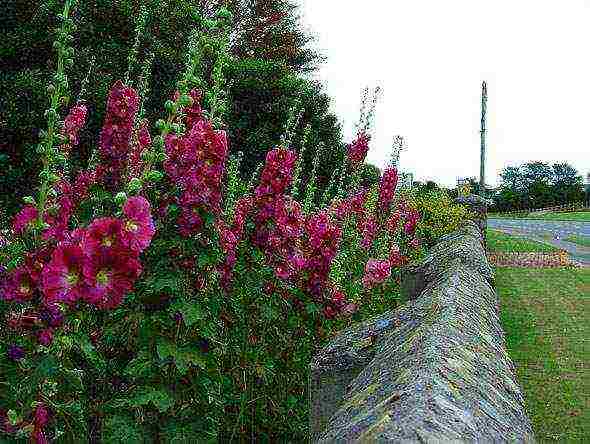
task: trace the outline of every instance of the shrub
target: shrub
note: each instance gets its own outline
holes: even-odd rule
[[[454,202],[445,190],[435,189],[430,191],[419,193],[411,193],[409,199],[420,214],[420,219],[417,230],[421,239],[423,239],[427,246],[433,246],[440,237],[457,229],[463,221],[474,216],[464,207]]]

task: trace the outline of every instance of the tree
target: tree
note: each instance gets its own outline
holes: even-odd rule
[[[220,5],[225,5],[234,13],[230,38],[231,51],[237,59],[227,68],[231,99],[237,101],[225,120],[237,129],[231,135],[232,151],[243,150],[249,157],[242,171],[245,176],[251,173],[273,143],[277,143],[286,123],[287,110],[292,106],[295,97],[304,96],[304,115],[293,140],[299,143],[305,125],[311,124],[315,145],[320,140],[334,150],[322,168],[325,174],[341,154],[342,146],[339,124],[335,116],[329,113],[329,100],[318,85],[314,85],[298,75],[316,68],[322,57],[305,46],[312,38],[302,30],[298,20],[297,8],[288,0],[191,0],[179,2],[169,0],[151,0],[147,2],[148,17],[139,41],[137,62],[129,65],[128,56],[136,38],[134,30],[139,21],[141,0],[123,0],[115,2],[97,0],[92,2],[78,2],[73,15],[78,30],[75,34],[75,65],[68,70],[68,82],[75,101],[83,80],[92,69],[85,97],[89,108],[87,124],[80,134],[80,143],[73,159],[78,164],[85,164],[104,119],[106,99],[110,86],[130,69],[130,78],[136,85],[142,63],[153,53],[154,57],[149,84],[150,90],[145,103],[145,116],[153,124],[161,115],[164,103],[175,90],[178,73],[184,69],[184,58],[190,33],[195,27],[195,10],[200,11],[206,17],[211,18]],[[4,191],[0,197],[0,206],[5,208],[8,216],[14,213],[17,203],[30,187],[35,171],[39,170],[39,157],[35,151],[39,128],[47,105],[45,88],[49,82],[55,58],[50,36],[59,24],[56,18],[62,7],[62,0],[31,2],[8,1],[1,19],[3,32],[0,41],[0,137],[0,188]],[[269,78],[268,83],[255,83],[257,78]],[[311,168],[311,160],[307,159],[304,174]],[[207,76],[209,67],[205,66],[202,73]]]

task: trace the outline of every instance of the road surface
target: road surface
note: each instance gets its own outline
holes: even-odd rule
[[[586,247],[562,240],[572,234],[579,236],[590,238],[590,222],[564,221],[535,220],[515,219],[496,219],[488,218],[488,227],[494,229],[507,233],[520,235],[530,239],[545,243],[567,251],[573,260],[586,265],[590,265],[590,247]]]

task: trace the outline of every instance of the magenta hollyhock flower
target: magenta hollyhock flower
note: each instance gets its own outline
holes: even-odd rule
[[[255,191],[256,197],[261,197],[269,195],[276,195],[283,194],[287,188],[291,184],[294,167],[297,159],[296,154],[290,150],[282,148],[275,148],[267,153],[265,165],[261,175],[260,183]]]
[[[337,311],[330,305],[329,305],[325,307],[323,311],[323,314],[326,319],[332,319],[337,315]]]
[[[385,170],[381,179],[380,185],[379,200],[379,207],[383,212],[388,212],[395,193],[396,188],[398,181],[398,173],[397,169],[393,167],[390,167]]]
[[[50,327],[56,328],[59,327],[63,324],[65,316],[57,304],[51,303],[45,303],[40,314],[40,318]]]
[[[364,162],[366,156],[369,149],[368,144],[370,140],[370,136],[363,132],[359,132],[356,139],[349,145],[348,150],[348,157],[350,164],[357,165]]]
[[[75,244],[62,243],[54,250],[51,260],[45,267],[42,274],[42,289],[47,302],[61,301],[69,303],[73,303],[79,299],[89,290],[84,280],[83,269],[88,261],[87,257],[80,246]]]
[[[122,222],[118,219],[110,217],[106,217],[96,219],[91,223],[87,229],[82,243],[82,247],[85,253],[91,256],[101,250],[108,249],[117,249],[122,247],[123,243],[123,226]]]
[[[69,137],[69,142],[62,145],[62,149],[67,152],[74,146],[78,145],[78,133],[85,123],[87,114],[87,108],[82,104],[77,104],[71,109],[69,114],[65,117],[64,122],[63,133]]]
[[[29,300],[32,298],[35,287],[34,283],[25,267],[22,266],[15,269],[10,273],[8,275],[7,280],[3,286],[2,297],[5,300],[9,301],[24,302]]]
[[[144,162],[143,164],[142,154],[151,143],[151,137],[149,131],[149,123],[147,119],[142,119],[138,131],[137,143],[134,142],[129,153],[128,166],[129,173],[131,177],[138,177],[142,170]]]
[[[392,267],[397,267],[401,266],[404,262],[403,256],[397,244],[393,244],[390,251],[389,258],[390,263]]]
[[[141,264],[136,258],[120,250],[114,249],[103,249],[98,251],[85,263],[84,274],[86,284],[90,286],[90,290],[85,293],[84,298],[87,302],[93,304],[102,309],[108,309],[117,307],[122,301],[125,295],[132,290],[135,281],[141,273]]]
[[[38,209],[31,205],[26,205],[14,216],[12,227],[15,234],[20,235],[26,230],[31,227],[31,225],[38,217]]]
[[[368,289],[373,288],[377,284],[381,283],[388,279],[391,273],[391,265],[389,261],[385,260],[369,259],[365,267],[365,273],[362,280],[363,286]]]
[[[155,226],[151,215],[149,202],[143,196],[136,196],[128,198],[123,207],[124,220],[122,226],[122,244],[134,251],[141,252],[148,247],[155,232]]]
[[[52,343],[53,339],[53,331],[51,328],[47,328],[38,332],[37,337],[39,343],[44,346],[48,346]]]
[[[201,106],[201,102],[202,94],[199,90],[194,89],[189,92],[189,96],[192,101],[191,105],[186,107],[182,107],[182,111],[185,116],[186,133],[190,132],[190,131],[195,124],[203,119],[203,114]],[[174,102],[178,99],[180,95],[180,91],[175,91],[173,98]]]

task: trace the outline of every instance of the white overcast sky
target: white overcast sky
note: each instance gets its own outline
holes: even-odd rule
[[[416,181],[434,180],[441,185],[454,186],[458,176],[479,176],[479,133],[481,81],[488,82],[488,138],[486,182],[496,186],[502,167],[537,160],[550,163],[568,161],[585,177],[590,167],[590,0],[362,0],[300,0],[303,25],[317,37],[315,45],[328,59],[317,75],[332,99],[333,110],[343,124],[344,136],[350,141],[359,112],[361,91],[366,86],[382,86],[383,92],[377,106],[373,129],[373,139],[367,161],[382,167],[388,158],[393,136],[399,134],[406,138],[409,148],[400,156],[400,168],[414,173]]]

